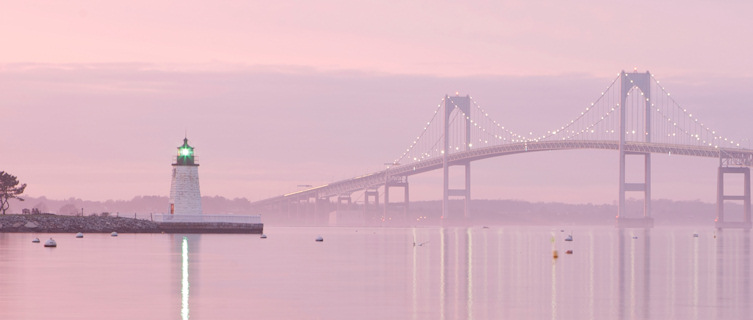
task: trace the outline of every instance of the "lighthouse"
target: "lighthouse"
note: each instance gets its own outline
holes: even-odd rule
[[[202,214],[200,187],[199,186],[198,168],[199,164],[196,161],[194,155],[194,148],[189,145],[186,137],[183,144],[177,148],[177,155],[173,164],[169,204],[170,206],[169,211],[171,215],[198,215]]]
[[[152,214],[152,220],[157,223],[160,230],[167,233],[255,233],[260,234],[264,231],[260,215],[234,214],[202,214],[201,197],[198,173],[198,164],[195,157],[194,150],[188,143],[188,139],[184,138],[182,145],[177,148],[177,155],[172,165],[172,176],[169,203],[169,214]]]

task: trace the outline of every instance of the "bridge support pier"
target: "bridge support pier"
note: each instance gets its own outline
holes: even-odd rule
[[[406,175],[401,177],[389,177],[385,183],[384,198],[384,208],[383,219],[387,219],[388,212],[391,206],[402,206],[403,210],[403,215],[407,216],[409,208],[409,190],[408,179]],[[389,190],[393,187],[402,187],[404,190],[404,199],[403,203],[390,203],[389,198]]]
[[[295,215],[300,219],[301,219],[305,220],[308,210],[308,198],[299,198],[294,200],[295,202]]]
[[[370,203],[373,196],[374,201],[374,205],[375,211],[378,211],[379,207],[379,194],[378,189],[374,188],[375,189],[368,189],[364,191],[364,215],[368,220],[369,216],[369,209],[371,205]]]
[[[352,202],[351,195],[349,194],[340,194],[342,195],[338,195],[336,209],[339,210],[337,211],[342,210],[341,206],[345,205],[345,209],[350,209]]]
[[[449,166],[445,166],[444,171],[444,177],[443,198],[442,207],[443,211],[442,218],[445,219],[450,217],[448,216],[449,210],[449,203],[450,197],[462,197],[464,200],[464,212],[463,217],[467,220],[470,216],[471,185],[470,162],[461,165],[465,167],[465,189],[449,189]]]
[[[653,219],[651,216],[651,153],[635,153],[625,152],[620,150],[620,170],[619,193],[619,203],[617,219],[616,223],[617,227],[638,227],[649,228],[653,227]],[[626,182],[626,159],[628,155],[635,156],[644,156],[644,181],[641,183],[630,183]],[[643,192],[644,196],[643,216],[638,218],[630,218],[627,216],[626,203],[626,192]]]
[[[311,203],[311,198],[304,196],[299,196],[292,199],[289,205],[289,210],[295,218],[301,221],[306,224],[310,223],[316,214],[317,207],[316,203]]]
[[[330,209],[331,203],[329,197],[323,197],[316,196],[314,201],[313,220],[313,224],[316,225],[322,224],[326,221],[324,217],[325,217]]]
[[[732,228],[751,229],[752,225],[751,218],[751,203],[750,180],[750,168],[746,167],[731,167],[725,166],[720,163],[718,170],[717,191],[717,216],[715,220],[715,226],[718,228]],[[726,195],[724,191],[724,178],[725,174],[744,174],[744,182],[743,195]],[[743,201],[743,221],[739,222],[725,221],[724,212],[724,200],[732,200]]]

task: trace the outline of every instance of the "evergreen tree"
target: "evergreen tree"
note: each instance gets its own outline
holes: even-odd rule
[[[23,184],[19,186],[19,182],[16,176],[9,174],[4,171],[0,171],[0,210],[4,216],[6,211],[9,207],[9,200],[14,198],[20,201],[24,201],[24,199],[19,197],[24,191],[27,185],[28,184]]]

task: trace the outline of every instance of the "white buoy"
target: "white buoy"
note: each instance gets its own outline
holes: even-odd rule
[[[45,242],[44,247],[56,247],[57,245],[54,239],[51,238]]]
[[[78,238],[82,238],[84,237],[83,233],[79,232],[78,232],[75,237]]]
[[[39,238],[35,238],[31,241],[34,243],[40,243],[40,242]]]
[[[117,237],[118,235],[118,233],[113,231],[111,234],[112,237]]]
[[[266,239],[268,237],[264,234],[263,234],[259,237],[262,239]]]
[[[316,241],[319,242],[323,242],[323,237],[321,236],[317,236]]]

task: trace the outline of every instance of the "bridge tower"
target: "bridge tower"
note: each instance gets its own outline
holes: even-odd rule
[[[644,142],[651,143],[651,77],[650,72],[641,73],[637,72],[627,73],[623,70],[620,75],[621,79],[620,95],[619,138],[619,204],[617,218],[617,227],[649,227],[653,226],[653,220],[651,217],[651,156],[650,152],[627,152],[625,146],[627,129],[626,122],[627,97],[630,91],[636,87],[643,93],[645,113],[643,126],[645,131],[643,135]],[[643,156],[644,164],[644,181],[636,183],[626,183],[626,156]],[[625,199],[626,192],[642,192],[644,193],[644,199],[643,218],[634,219],[627,218]]]
[[[451,196],[464,198],[464,217],[469,219],[470,211],[470,181],[471,177],[470,166],[470,161],[462,163],[450,163],[449,158],[449,143],[450,117],[455,108],[466,114],[464,123],[465,129],[465,136],[463,150],[467,150],[470,146],[471,141],[470,100],[470,96],[452,96],[446,95],[444,99],[444,129],[443,133],[444,137],[443,152],[443,189],[442,212],[442,219],[448,218],[449,200]],[[464,166],[465,170],[465,189],[449,189],[449,170],[450,166]],[[455,146],[457,149],[461,146]]]

